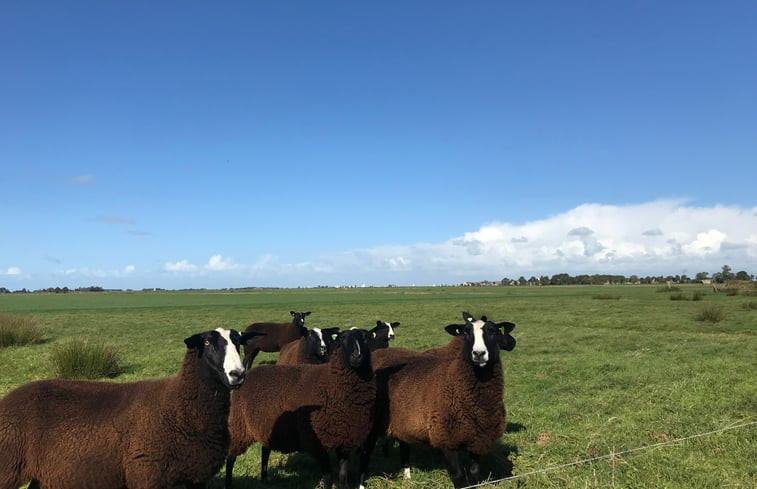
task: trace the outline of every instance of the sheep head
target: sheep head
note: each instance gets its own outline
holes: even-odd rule
[[[463,318],[466,324],[451,324],[444,328],[452,336],[464,336],[463,356],[468,363],[480,368],[495,363],[499,360],[499,349],[510,351],[515,347],[515,340],[509,333],[514,329],[515,324],[508,322],[496,323],[489,321],[485,315],[476,321],[469,313],[463,312]]]

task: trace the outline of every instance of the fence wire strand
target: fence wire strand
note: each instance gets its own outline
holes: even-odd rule
[[[581,460],[548,467],[546,468],[518,474],[495,480],[487,481],[477,484],[466,486],[460,489],[473,489],[512,480],[523,478],[542,473],[550,472],[569,467],[617,457],[633,453],[676,444],[689,440],[712,435],[724,432],[742,428],[757,424],[757,420],[744,423],[734,424],[719,429],[675,439],[644,446],[611,453]]]

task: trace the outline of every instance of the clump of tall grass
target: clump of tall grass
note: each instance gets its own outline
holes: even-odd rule
[[[681,293],[675,293],[670,295],[670,300],[676,301],[680,300],[684,300],[687,298]]]
[[[725,291],[726,296],[735,296],[739,294],[740,292],[741,291],[737,288],[726,288]]]
[[[620,299],[620,295],[608,294],[595,294],[592,299],[601,300],[618,300]]]
[[[667,286],[661,286],[656,289],[656,292],[661,293],[674,292],[678,292],[681,290],[680,287],[676,286],[669,286],[665,285]]]
[[[121,361],[121,353],[115,346],[104,343],[92,343],[79,339],[74,339],[53,349],[52,359],[55,373],[58,378],[71,379],[94,379],[115,377],[124,371]]]
[[[36,319],[29,316],[21,316],[10,313],[0,313],[0,348],[11,346],[22,345],[38,342],[42,339],[44,333],[43,329],[39,326]]]
[[[692,301],[701,301],[706,295],[707,294],[701,291],[697,291],[692,294]]]
[[[753,301],[751,301],[749,302],[745,303],[741,306],[745,309],[748,309],[757,310],[757,302]]]
[[[725,313],[723,307],[718,305],[712,305],[702,308],[697,316],[697,320],[704,321],[713,322],[713,323],[722,321],[725,317]]]

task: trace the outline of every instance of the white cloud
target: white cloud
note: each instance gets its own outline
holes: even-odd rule
[[[398,276],[407,277],[409,283],[454,283],[458,279],[496,279],[508,276],[552,274],[565,272],[573,274],[592,273],[647,274],[687,273],[692,275],[699,271],[717,271],[724,263],[740,269],[753,270],[757,265],[757,217],[754,209],[719,206],[706,208],[688,207],[682,201],[663,200],[637,205],[622,206],[587,204],[545,219],[520,224],[506,223],[492,223],[441,243],[424,243],[357,250],[321,257],[310,261],[311,269],[331,270],[330,274],[354,277],[356,282],[364,282],[367,276],[379,277],[374,283],[390,283]]]
[[[188,262],[187,260],[181,260],[175,263],[167,262],[164,266],[164,270],[171,272],[186,272],[193,271],[197,270],[197,266]]]
[[[206,269],[212,271],[226,271],[235,269],[239,267],[233,263],[233,260],[229,259],[225,259],[219,254],[217,255],[212,255],[205,267]]]
[[[136,268],[134,265],[126,265],[128,266],[124,267],[123,272],[126,274],[131,274],[135,272]]]
[[[22,273],[20,268],[15,266],[12,266],[8,268],[6,272],[6,275],[19,275]]]

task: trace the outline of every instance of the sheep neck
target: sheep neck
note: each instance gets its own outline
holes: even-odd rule
[[[164,395],[172,397],[174,401],[167,404],[172,407],[174,416],[186,424],[202,429],[225,421],[228,417],[230,405],[230,394],[227,388],[209,375],[202,364],[202,361],[194,350],[187,350],[182,366],[173,383],[173,388],[166,389]],[[180,399],[193,402],[176,402],[175,399]]]

